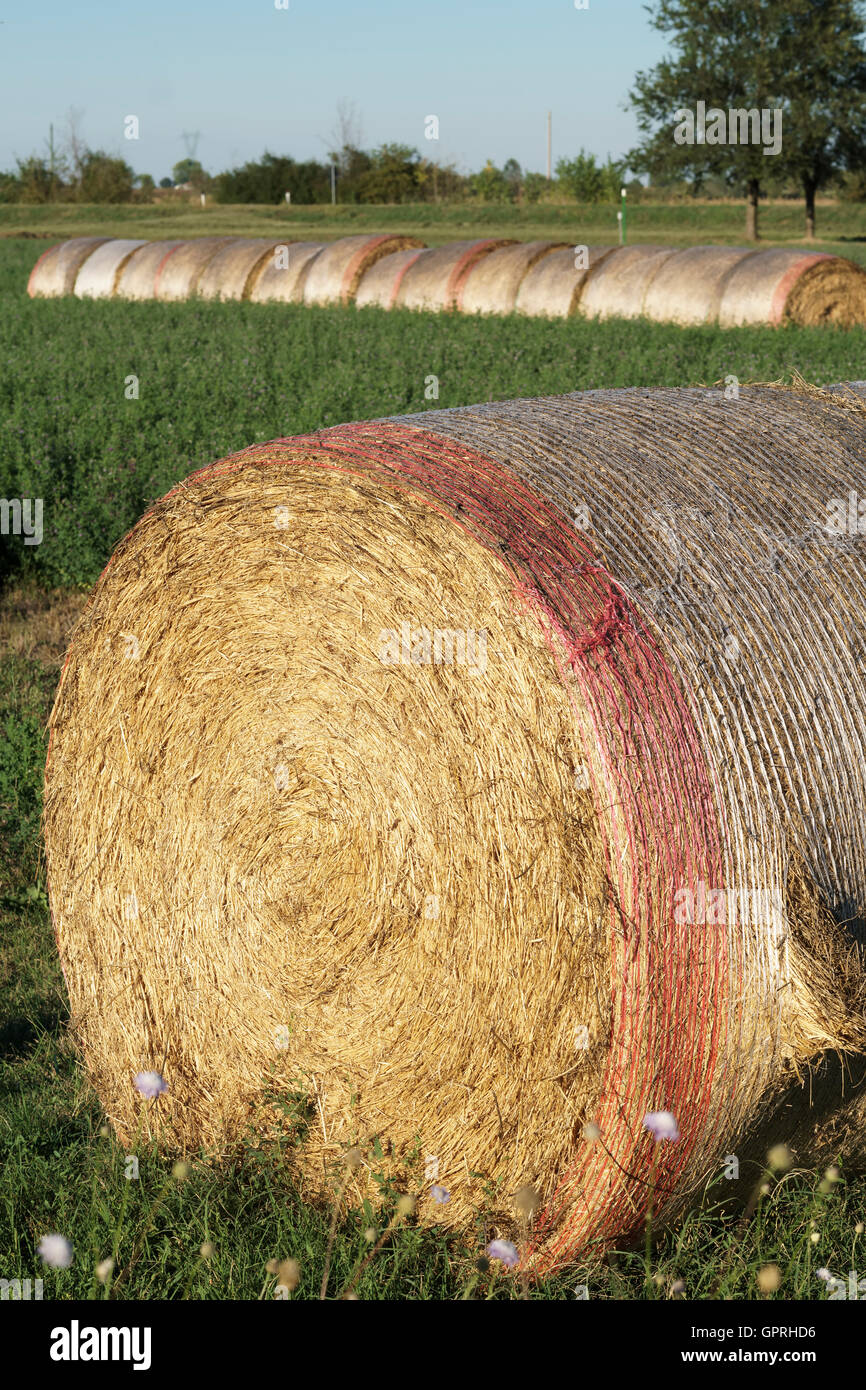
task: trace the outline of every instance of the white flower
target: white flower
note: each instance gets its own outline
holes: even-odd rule
[[[148,1099],[154,1099],[169,1090],[167,1084],[161,1075],[155,1071],[139,1072],[134,1079],[134,1085],[141,1095]]]
[[[653,1136],[656,1142],[667,1141],[676,1142],[681,1138],[674,1115],[669,1111],[649,1112],[644,1118],[643,1125]]]
[[[63,1235],[53,1233],[43,1237],[40,1241],[38,1247],[38,1252],[45,1264],[53,1268],[69,1268],[73,1261],[73,1246]]]

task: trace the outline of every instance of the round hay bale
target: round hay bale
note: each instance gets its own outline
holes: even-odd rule
[[[717,322],[723,293],[731,272],[748,258],[763,254],[746,248],[733,248],[722,246],[699,246],[677,251],[662,265],[646,290],[643,311],[646,317],[657,321],[690,325]]]
[[[304,242],[282,243],[274,248],[273,253],[261,262],[249,295],[251,302],[302,302],[306,276],[316,258],[325,248],[324,243]]]
[[[379,261],[364,273],[355,296],[356,307],[374,306],[388,309],[392,308],[399,292],[403,277],[408,269],[423,252],[417,249],[393,252]]]
[[[534,241],[499,248],[475,263],[464,280],[458,308],[464,313],[505,314],[513,312],[522,282],[530,269],[564,246],[562,242]]]
[[[248,298],[258,272],[277,246],[282,246],[287,243],[264,238],[250,239],[237,238],[232,240],[213,256],[203,270],[198,283],[197,292],[200,298],[230,300],[242,300]]]
[[[326,246],[310,267],[304,286],[304,302],[308,304],[348,304],[353,300],[364,273],[388,255],[400,251],[423,248],[424,243],[415,237],[394,235],[371,236],[364,234],[342,238]]]
[[[105,243],[90,254],[79,271],[74,284],[74,294],[78,297],[106,298],[115,296],[117,283],[124,266],[135,251],[146,244],[143,240],[113,239]]]
[[[204,237],[182,242],[172,251],[164,256],[154,275],[154,297],[161,301],[182,301],[196,296],[200,278],[211,260],[224,247],[231,244],[234,239],[225,237]]]
[[[109,239],[104,237],[82,237],[71,239],[53,246],[39,257],[30,274],[27,289],[30,297],[52,297],[70,294],[79,271],[89,256]]]
[[[606,318],[610,317],[637,318],[644,314],[644,298],[655,276],[675,253],[675,248],[649,245],[636,245],[616,248],[596,266],[590,269],[580,295],[579,312],[586,317]]]
[[[866,322],[866,271],[843,258],[791,249],[773,248],[751,255],[734,268],[725,282],[719,309],[719,323],[724,327],[752,324],[779,325],[788,319],[805,327],[834,322],[844,327]]]
[[[864,967],[843,922],[866,910],[866,687],[856,635],[866,616],[863,546],[823,528],[828,498],[846,498],[866,444],[866,407],[855,397],[744,387],[735,403],[716,390],[601,391],[432,412],[259,444],[195,474],[157,503],[117,547],[73,635],[51,719],[44,822],[51,904],[76,1032],[104,1108],[124,1143],[148,1133],[172,1150],[223,1144],[274,1119],[264,1094],[309,1091],[318,1112],[301,1154],[309,1190],[329,1191],[328,1166],[354,1145],[422,1192],[421,1219],[467,1221],[483,1197],[478,1173],[500,1185],[504,1232],[511,1192],[531,1182],[543,1197],[524,1262],[538,1274],[641,1230],[651,1192],[655,1220],[669,1220],[824,1053],[864,1047]],[[452,1202],[437,1207],[411,1162],[420,1140]],[[654,1145],[643,1120],[663,1110],[674,1114],[680,1139]],[[164,1072],[169,1091],[145,1105],[131,1079],[150,1068]]]
[[[609,247],[587,247],[587,267],[577,267],[576,247],[569,247],[544,257],[531,268],[522,281],[515,302],[515,311],[529,315],[549,317],[568,317],[576,312],[582,290],[590,269],[593,269],[614,251]]]
[[[408,267],[402,279],[394,303],[396,307],[442,311],[459,307],[460,292],[469,273],[478,261],[500,247],[514,244],[513,239],[461,240],[423,251],[414,263]]]
[[[154,284],[156,276],[167,257],[184,243],[179,240],[164,240],[146,243],[133,253],[123,265],[118,276],[115,292],[116,298],[141,301],[154,299],[155,295]]]

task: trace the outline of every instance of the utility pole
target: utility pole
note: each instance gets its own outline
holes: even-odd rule
[[[547,179],[549,183],[552,177],[552,112],[549,111],[547,117]]]

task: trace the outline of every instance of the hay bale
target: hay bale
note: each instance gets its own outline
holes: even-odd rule
[[[379,261],[364,273],[355,296],[356,307],[374,306],[388,309],[392,308],[399,292],[403,277],[408,269],[418,258],[422,252],[416,249],[393,252]]]
[[[29,276],[27,291],[31,297],[52,297],[70,294],[79,271],[89,256],[109,239],[102,237],[82,237],[71,239],[53,246],[39,257]]]
[[[261,264],[249,294],[250,302],[302,302],[306,276],[316,258],[325,248],[324,243],[304,242],[281,243]]]
[[[675,253],[675,248],[650,245],[636,245],[616,248],[595,267],[590,269],[580,295],[580,313],[587,317],[605,318],[610,317],[635,318],[643,316],[645,296],[655,277],[664,265]]]
[[[220,250],[234,240],[226,237],[203,237],[182,242],[163,258],[154,276],[154,297],[161,301],[177,301],[189,299],[197,294],[199,281],[209,263]]]
[[[197,293],[203,299],[242,300],[247,298],[260,270],[276,247],[287,243],[264,238],[250,239],[236,238],[229,242],[210,259],[199,279]]]
[[[326,246],[311,266],[304,285],[304,302],[308,304],[348,304],[353,300],[364,273],[392,253],[424,247],[422,242],[414,237],[394,235],[373,236],[363,234],[342,238]]]
[[[531,1181],[544,1198],[528,1260],[539,1274],[642,1228],[652,1170],[655,1213],[668,1220],[826,1051],[864,1048],[864,966],[843,923],[866,912],[866,683],[856,637],[866,618],[866,568],[859,540],[826,533],[827,498],[845,498],[865,456],[866,406],[853,396],[742,387],[737,402],[714,390],[604,391],[431,412],[257,445],[195,474],[154,506],[116,549],[72,638],[51,721],[44,819],[50,898],[76,1033],[104,1108],[125,1144],[147,1132],[171,1150],[232,1142],[249,1122],[270,1123],[262,1086],[311,1091],[318,1115],[301,1156],[310,1190],[328,1190],[327,1166],[351,1145],[394,1144],[393,1172],[416,1147],[436,1157],[451,1204],[419,1203],[421,1218],[463,1222],[483,1196],[473,1172],[496,1179],[504,1195]],[[654,1149],[642,1119],[664,1109],[675,1113],[681,1139]],[[163,1069],[169,1092],[146,1106],[132,1089],[133,1075]],[[806,1155],[821,1115],[813,1108],[803,1129]]]
[[[403,277],[394,303],[396,307],[441,311],[456,308],[463,285],[469,273],[478,261],[500,247],[514,244],[512,239],[485,239],[460,241],[423,251],[414,263],[408,267]]]
[[[726,327],[748,324],[766,324],[777,326],[788,320],[806,327],[832,323],[847,327],[866,322],[866,271],[843,258],[791,249],[775,248],[750,255],[734,268],[725,283],[719,310],[719,325]]]
[[[458,305],[462,313],[507,314],[514,311],[517,297],[523,281],[530,269],[564,246],[562,242],[535,241],[502,247],[492,252],[473,265],[464,281]]]
[[[74,284],[74,295],[81,298],[103,298],[114,297],[118,280],[126,263],[136,250],[146,244],[143,240],[113,239],[105,243],[90,254],[79,271]]]
[[[515,302],[515,311],[533,316],[556,317],[568,317],[576,312],[582,290],[589,272],[601,263],[614,249],[607,247],[587,247],[588,266],[577,268],[576,247],[569,247],[546,256],[533,266],[522,281]]]
[[[677,251],[663,264],[648,286],[644,299],[643,312],[651,320],[689,325],[717,322],[723,293],[732,272],[748,258],[764,254],[745,248],[733,248],[722,246],[699,246]]]
[[[131,255],[121,268],[115,290],[115,298],[141,301],[155,299],[154,283],[156,276],[167,257],[183,244],[180,240],[164,240],[146,243]]]

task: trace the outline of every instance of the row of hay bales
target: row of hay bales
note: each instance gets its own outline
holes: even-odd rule
[[[336,303],[483,314],[644,318],[686,325],[714,322],[726,327],[748,324],[777,326],[788,320],[804,327],[832,323],[844,326],[866,323],[866,271],[844,258],[794,249],[700,246],[683,249],[651,245],[581,248],[549,241],[518,242],[494,238],[458,241],[433,248],[410,236],[360,234],[325,243],[219,237],[153,242],[92,237],[73,239],[50,249],[35,265],[27,288],[31,296],[75,295],[79,297],[174,300],[190,298],[321,304]]]

